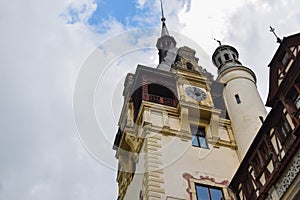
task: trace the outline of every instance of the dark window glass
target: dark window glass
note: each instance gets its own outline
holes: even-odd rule
[[[261,121],[263,124],[264,120],[263,116],[259,116],[260,121]]]
[[[219,64],[222,64],[222,61],[220,57],[218,59]]]
[[[224,54],[225,60],[229,60],[229,55],[228,54]]]
[[[295,98],[294,103],[297,109],[299,109],[300,107],[300,95],[297,95]]]
[[[282,119],[281,123],[280,121],[280,126],[281,130],[284,134],[285,136],[292,130],[290,126],[286,120],[284,119]]]
[[[286,103],[287,101],[290,105],[294,106],[294,110],[292,111],[297,112],[300,108],[300,94],[297,92],[299,87],[298,85],[293,85],[295,86],[291,88],[289,92],[286,96],[287,98]]]
[[[197,200],[223,200],[224,198],[223,193],[221,188],[219,188],[203,185],[196,184],[196,188]]]
[[[290,58],[290,56],[288,52],[286,52],[282,60],[282,64],[285,65],[286,65],[288,61]]]
[[[240,104],[241,102],[240,98],[238,94],[235,95],[235,96],[237,104]]]
[[[174,98],[175,96],[171,90],[164,86],[157,84],[153,83],[148,85],[148,93],[151,94],[163,97],[170,98]]]
[[[187,67],[187,69],[192,70],[193,70],[193,65],[192,64],[188,62],[186,65]]]
[[[280,120],[277,122],[277,126],[276,127],[278,136],[281,143],[282,144],[284,143],[287,137],[290,133],[292,130],[291,126],[289,124],[283,115]]]
[[[205,135],[205,129],[202,127],[197,126],[193,125],[191,125],[192,139],[192,145],[198,147],[204,148],[208,148],[208,146]]]

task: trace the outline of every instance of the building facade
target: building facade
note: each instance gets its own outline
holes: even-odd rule
[[[270,83],[269,94],[266,105],[272,108],[255,138],[239,168],[230,184],[230,186],[239,199],[278,199],[295,200],[300,199],[300,179],[299,175],[300,167],[300,137],[300,130],[299,126],[300,120],[300,63],[300,57],[299,53],[300,47],[300,34],[296,34],[283,39],[269,66],[270,70]]]
[[[256,77],[252,70],[242,65],[237,51],[234,47],[227,45],[220,45],[215,51],[212,57],[213,62],[218,69],[218,76],[215,80],[212,75],[199,65],[194,50],[186,46],[177,48],[175,39],[169,34],[163,17],[162,33],[157,43],[160,58],[158,67],[154,68],[138,65],[135,73],[127,75],[123,90],[124,102],[113,147],[116,151],[116,157],[118,161],[118,200],[153,200],[164,199],[168,200],[227,199],[299,199],[299,135],[300,80],[299,73],[299,61],[300,35],[291,36],[283,40],[270,65],[270,90],[267,105],[273,108],[268,115],[256,87]]]

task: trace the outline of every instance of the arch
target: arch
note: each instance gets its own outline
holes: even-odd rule
[[[149,98],[147,99],[151,102],[157,103],[169,106],[176,107],[178,103],[178,100],[175,94],[168,88],[162,85],[154,83],[152,83],[148,85],[148,92]]]
[[[174,98],[175,96],[171,90],[166,87],[165,86],[154,83],[152,83],[148,85],[148,93],[154,95],[160,96],[161,97],[170,98]]]
[[[193,64],[192,64],[189,62],[187,62],[186,65],[187,69],[192,70],[193,70]]]

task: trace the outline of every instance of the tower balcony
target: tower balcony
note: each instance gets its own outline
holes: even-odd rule
[[[168,106],[177,107],[178,101],[177,99],[164,97],[159,96],[151,94],[149,94],[148,97],[148,99],[150,102],[157,103]]]

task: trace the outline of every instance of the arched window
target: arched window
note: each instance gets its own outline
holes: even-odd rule
[[[226,61],[229,60],[229,56],[226,52],[224,55]]]
[[[165,86],[153,83],[151,84],[149,84],[148,87],[149,101],[152,102],[161,104],[169,106],[176,107],[178,103],[177,97],[176,96],[171,90],[166,87]]]
[[[162,97],[170,98],[174,98],[174,96],[175,96],[171,90],[164,86],[157,84],[156,84],[153,83],[148,85],[148,93],[154,95],[156,95]]]
[[[187,65],[187,69],[192,70],[193,70],[193,65],[189,62],[187,62],[186,67]]]

